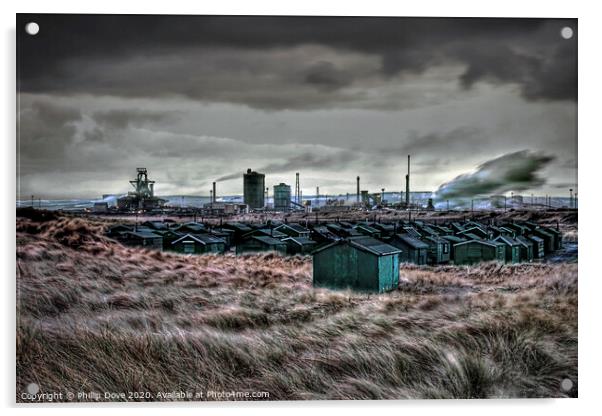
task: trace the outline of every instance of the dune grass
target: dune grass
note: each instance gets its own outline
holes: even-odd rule
[[[256,391],[270,393],[262,400],[559,397],[577,396],[577,264],[480,265],[471,267],[421,267],[402,264],[399,290],[380,295],[318,289],[311,287],[311,257],[282,257],[272,253],[257,255],[188,256],[124,247],[102,236],[104,224],[79,218],[60,217],[39,219],[17,219],[17,401],[30,382],[38,383],[42,392],[150,392],[154,401],[158,392]],[[572,380],[572,388],[567,391],[560,387],[564,379]]]

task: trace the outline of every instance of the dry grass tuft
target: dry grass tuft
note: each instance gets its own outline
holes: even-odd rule
[[[267,391],[271,400],[535,397],[577,396],[577,264],[482,265],[469,267],[421,267],[403,264],[399,290],[381,295],[314,289],[311,283],[311,257],[282,257],[272,253],[259,255],[187,256],[122,247],[102,236],[103,223],[68,217],[43,219],[22,217],[17,220],[18,310],[17,355],[17,392],[35,380],[43,391],[202,391],[206,390]],[[559,386],[568,377],[576,387],[564,392]]]

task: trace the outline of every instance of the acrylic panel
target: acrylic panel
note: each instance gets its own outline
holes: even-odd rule
[[[17,107],[16,284],[17,292],[16,401],[21,402],[227,401],[457,399],[577,397],[577,213],[577,19],[521,18],[480,18],[19,14],[17,18]]]

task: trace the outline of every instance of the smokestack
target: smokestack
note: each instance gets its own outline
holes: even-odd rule
[[[408,169],[406,177],[406,193],[405,198],[406,196],[406,200],[405,202],[407,207],[409,207],[410,201],[410,155],[408,155]]]
[[[213,195],[212,198],[212,202],[216,202],[216,182],[213,182],[212,187],[212,192],[213,190],[212,195]]]
[[[150,186],[150,196],[153,197],[154,195],[154,183],[151,183]]]
[[[295,201],[297,204],[301,204],[300,191],[299,172],[296,173],[295,192]]]
[[[356,181],[357,185],[356,196],[356,202],[360,203],[360,176],[357,176]]]

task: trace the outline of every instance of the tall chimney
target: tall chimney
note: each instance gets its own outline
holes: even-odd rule
[[[213,192],[212,193],[212,202],[216,202],[216,182],[213,182],[212,187]]]
[[[357,176],[356,181],[357,185],[356,194],[356,202],[360,203],[360,176]]]
[[[406,206],[407,207],[409,207],[410,201],[410,155],[408,155],[408,169],[406,177],[406,193],[405,197],[406,201],[405,200]]]

